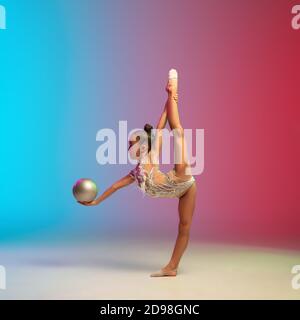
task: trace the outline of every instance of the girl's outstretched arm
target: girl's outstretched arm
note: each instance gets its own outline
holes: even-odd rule
[[[77,201],[81,204],[88,206],[92,206],[97,205],[112,194],[119,189],[124,187],[134,182],[135,180],[133,177],[128,174],[122,178],[114,183],[107,189],[97,198],[94,200],[90,202],[89,202],[82,201],[84,202]]]

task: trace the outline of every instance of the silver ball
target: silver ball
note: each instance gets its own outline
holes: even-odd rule
[[[85,178],[81,178],[83,179],[80,179],[74,184],[73,189],[73,194],[77,201],[81,201],[90,202],[94,200],[96,198],[98,191],[96,183],[93,180]]]

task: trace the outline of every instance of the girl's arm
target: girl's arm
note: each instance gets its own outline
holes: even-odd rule
[[[90,202],[89,202],[82,201],[84,202],[77,201],[80,203],[84,205],[89,206],[97,205],[112,194],[119,189],[124,187],[134,182],[135,179],[129,174],[128,174],[113,184],[107,189],[97,198],[94,200]]]
[[[167,112],[166,103],[164,109],[164,110],[161,115],[156,127],[156,132],[154,142],[151,149],[151,154],[154,156],[151,158],[155,159],[154,155],[158,157],[161,152],[162,144],[162,134],[161,130],[164,128],[165,128],[167,121]]]
[[[166,125],[168,117],[167,116],[167,102],[166,102],[163,113],[162,113],[160,118],[156,127],[156,132],[157,134],[155,139],[154,144],[152,151],[154,153],[158,156],[161,152],[162,144],[162,138],[161,129],[164,129]],[[178,104],[178,95],[177,93],[174,97],[174,99]]]
[[[165,105],[163,113],[162,113],[160,118],[156,127],[156,129],[162,129],[166,126],[167,120],[167,112],[166,105]]]
[[[165,104],[164,110],[163,113],[162,113],[160,118],[156,127],[156,129],[161,129],[165,128],[167,121],[168,117],[167,116],[167,106],[168,100]],[[178,94],[176,93],[173,98],[176,102],[177,104],[178,102]]]

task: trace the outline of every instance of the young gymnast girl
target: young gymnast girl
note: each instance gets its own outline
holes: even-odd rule
[[[191,168],[188,160],[184,132],[183,128],[180,121],[178,109],[178,72],[174,69],[169,70],[169,77],[166,88],[168,97],[163,111],[157,125],[156,130],[152,130],[152,126],[148,124],[144,125],[144,130],[137,130],[130,136],[128,151],[132,159],[137,159],[137,166],[125,176],[116,182],[101,195],[92,202],[79,202],[87,206],[97,205],[117,190],[130,184],[136,181],[138,186],[142,192],[154,198],[156,197],[175,198],[179,199],[178,207],[179,217],[178,233],[175,245],[170,261],[162,268],[158,271],[151,274],[150,277],[172,276],[176,276],[180,260],[187,246],[189,239],[193,213],[195,208],[196,196],[196,182],[194,178],[190,173]],[[176,154],[180,153],[180,160],[177,159],[173,169],[166,173],[160,171],[158,163],[158,159],[162,149],[162,130],[166,127],[167,120],[174,135],[174,149]],[[151,132],[156,131],[155,136]]]

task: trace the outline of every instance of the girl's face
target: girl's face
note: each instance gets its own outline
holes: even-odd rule
[[[141,155],[141,152],[143,152],[145,147],[143,144],[141,147],[139,140],[140,137],[133,134],[130,138],[128,144],[128,152],[131,159],[139,160]]]

